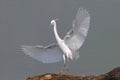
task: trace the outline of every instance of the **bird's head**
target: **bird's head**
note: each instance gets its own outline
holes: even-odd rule
[[[53,26],[55,25],[57,20],[60,20],[58,19],[55,19],[51,20],[50,24]]]

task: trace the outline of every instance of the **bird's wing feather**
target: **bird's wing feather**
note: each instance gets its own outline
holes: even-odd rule
[[[63,54],[61,50],[60,49],[57,44],[53,44],[49,45],[45,47],[44,47],[40,45],[30,46],[24,45],[23,44],[22,49],[26,55],[28,55],[33,58],[41,62],[46,63],[53,63],[58,62],[62,60],[62,54]]]
[[[78,54],[78,51],[76,50],[79,50],[83,43],[87,35],[87,34],[89,27],[90,20],[90,16],[88,12],[88,11],[85,10],[81,8],[79,8],[79,9],[76,16],[75,20],[73,22],[73,27],[72,28],[67,34],[64,38],[65,43],[66,43],[71,50],[75,52],[76,51],[77,51],[76,54]]]

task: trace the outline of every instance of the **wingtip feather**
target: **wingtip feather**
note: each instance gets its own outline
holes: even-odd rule
[[[21,51],[27,55],[29,55],[28,52],[29,54],[28,48],[29,50],[30,46],[24,45],[21,46]]]

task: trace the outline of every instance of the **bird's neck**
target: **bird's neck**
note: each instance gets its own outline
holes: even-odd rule
[[[59,37],[57,29],[56,23],[55,21],[54,27],[54,31],[55,37],[58,43],[60,43],[58,42],[63,40]]]

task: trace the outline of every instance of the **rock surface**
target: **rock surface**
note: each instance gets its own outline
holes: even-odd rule
[[[29,77],[25,80],[120,80],[120,67],[118,67],[109,72],[104,74],[98,75],[84,75],[76,76],[68,74],[60,74],[52,73],[48,73],[41,75],[30,77]]]

